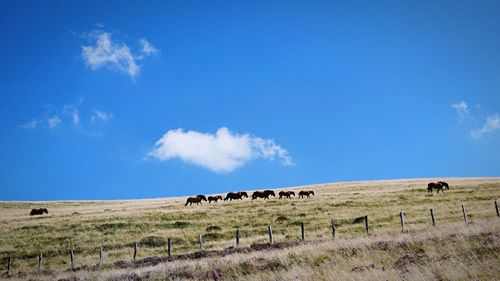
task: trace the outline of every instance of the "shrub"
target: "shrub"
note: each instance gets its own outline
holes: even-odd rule
[[[140,240],[140,245],[147,247],[161,247],[165,245],[166,245],[167,241],[165,238],[154,236],[147,236],[149,237],[145,237]]]

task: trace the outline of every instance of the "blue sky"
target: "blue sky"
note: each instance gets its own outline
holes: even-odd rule
[[[117,199],[174,196],[341,181],[418,177],[500,176],[500,1],[355,1],[134,1],[0,1],[0,87],[2,136],[0,140],[0,200]]]

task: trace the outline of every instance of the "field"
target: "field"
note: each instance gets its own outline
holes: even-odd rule
[[[13,257],[13,266],[10,279],[33,279],[50,280],[62,278],[91,279],[204,279],[325,280],[436,280],[500,280],[499,254],[500,218],[496,217],[494,202],[500,196],[500,178],[446,178],[452,189],[441,193],[427,194],[426,184],[437,179],[416,179],[338,183],[285,188],[279,190],[313,189],[317,195],[310,198],[232,201],[184,207],[185,198],[173,198],[120,201],[0,202],[0,252],[2,277],[6,278],[7,257]],[[366,234],[363,223],[353,225],[353,219],[365,215],[369,217],[370,235]],[[30,208],[48,208],[50,214],[36,217],[29,217]],[[167,238],[171,238],[173,259],[165,262]],[[74,249],[76,272],[69,271],[69,249]],[[275,245],[271,247],[265,245],[268,241],[267,225],[272,225]],[[99,247],[105,250],[104,266],[97,270]],[[399,214],[402,210],[406,215],[406,231],[402,235]],[[43,253],[43,273],[37,274],[37,256]],[[203,234],[205,253],[199,253],[198,234]],[[238,228],[241,233],[240,247],[235,250],[235,232]],[[138,242],[137,262],[132,262],[133,242]],[[432,227],[429,211],[432,207],[435,213],[436,227]],[[336,223],[336,239],[332,241],[331,219]],[[305,242],[301,242],[300,225],[303,221],[305,228]],[[461,205],[467,210],[468,224],[464,224]],[[144,259],[153,256],[158,259]]]

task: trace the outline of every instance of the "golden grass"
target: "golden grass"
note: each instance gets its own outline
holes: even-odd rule
[[[403,253],[396,248],[389,254],[375,250],[364,253],[358,260],[354,259],[344,262],[340,259],[321,258],[321,252],[329,247],[340,247],[341,241],[363,245],[374,243],[381,237],[389,237],[386,241],[395,241],[402,238],[415,239],[409,234],[399,235],[399,211],[407,213],[406,228],[411,233],[432,233],[452,226],[463,220],[460,205],[465,204],[471,223],[466,229],[477,229],[477,233],[492,232],[498,234],[498,225],[493,204],[500,194],[500,178],[445,179],[452,187],[443,194],[427,194],[426,183],[434,179],[418,179],[325,184],[288,189],[313,189],[317,196],[307,199],[279,200],[275,198],[268,201],[247,199],[200,206],[184,207],[185,198],[174,198],[122,201],[9,202],[0,203],[0,251],[3,265],[7,256],[15,258],[13,272],[35,272],[38,252],[44,254],[44,269],[56,273],[69,268],[68,249],[75,249],[76,266],[95,265],[98,260],[98,248],[103,245],[106,253],[106,264],[110,266],[117,260],[130,260],[132,256],[132,242],[139,241],[139,258],[166,254],[164,240],[168,237],[173,238],[173,255],[198,250],[197,235],[204,234],[206,249],[223,249],[234,245],[234,232],[237,227],[242,231],[241,247],[267,242],[267,225],[272,224],[275,241],[299,240],[300,236],[300,221],[305,223],[306,239],[322,241],[331,237],[330,219],[337,221],[337,236],[343,239],[333,245],[328,242],[313,245],[309,244],[273,252],[277,254],[283,252],[284,267],[276,262],[277,270],[255,270],[248,274],[231,275],[231,269],[223,269],[225,276],[253,279],[327,279],[332,261],[336,265],[343,264],[342,270],[334,272],[345,279],[359,280],[356,276],[372,276],[372,280],[401,279],[401,270],[383,270],[378,267],[358,272],[351,272],[355,264],[366,265],[361,262],[369,256],[372,265],[377,261],[395,257]],[[206,263],[206,269],[228,264],[233,260],[258,258],[262,253],[257,252],[250,254],[236,254],[229,257],[207,259],[203,262],[197,261],[175,261],[182,266],[201,266]],[[369,215],[371,238],[365,238],[363,224],[352,224],[353,218]],[[458,251],[456,262],[469,262],[455,243],[451,244],[445,239],[442,243],[449,252]],[[411,270],[406,279],[411,280],[411,276],[420,276],[425,279],[436,279],[435,272],[418,267],[419,275]],[[307,252],[311,258],[300,261],[298,266],[287,256],[294,251],[298,253]],[[29,210],[36,207],[47,207],[50,214],[40,217],[29,217]],[[481,274],[458,270],[458,279],[452,278],[453,271],[444,279],[456,280]],[[432,230],[429,214],[429,208],[435,209],[437,228]],[[155,273],[161,280],[172,266],[164,265]],[[476,242],[465,234],[463,243],[473,250]],[[426,253],[432,259],[445,251],[427,249]],[[89,279],[104,277],[95,273],[79,273]],[[481,276],[488,279],[498,279],[498,271],[489,269],[489,273],[497,276]],[[473,265],[476,271],[489,267],[481,262]],[[105,274],[123,274],[123,270],[108,269]],[[488,257],[489,262],[499,262],[498,256]],[[220,230],[206,230],[211,226],[218,226]],[[498,246],[495,238],[492,246]],[[492,221],[488,225],[481,221]]]

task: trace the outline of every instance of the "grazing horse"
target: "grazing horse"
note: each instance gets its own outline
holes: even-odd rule
[[[192,203],[201,204],[202,204],[202,198],[198,197],[189,197],[186,202],[185,206],[187,206],[189,204],[191,207]]]
[[[252,195],[252,200],[259,198],[269,199],[269,196],[271,196],[275,197],[275,195],[274,191],[270,190],[267,190],[263,191],[255,191]]]
[[[312,195],[314,196],[314,194],[315,196],[314,191],[310,190],[308,191],[300,191],[299,194],[299,198],[304,198],[302,197],[307,196],[307,198],[309,198],[311,194]]]
[[[295,193],[292,191],[280,191],[279,194],[279,199],[282,199],[282,197],[289,198],[291,198],[291,196],[295,196]]]
[[[439,193],[439,191],[443,191],[444,193],[443,187],[444,185],[440,182],[436,183],[432,182],[428,184],[428,189],[427,187],[428,193],[432,193],[433,191],[433,189],[437,189],[437,193]],[[449,187],[445,188],[448,189],[449,189]]]
[[[449,190],[450,188],[448,183],[447,182],[439,181],[437,182],[440,183],[443,187],[443,191],[445,190]]]
[[[205,195],[198,195],[195,197],[199,198],[204,201],[207,201],[207,199]]]
[[[208,202],[211,203],[212,201],[217,202],[218,200],[222,200],[222,196],[218,195],[220,196],[208,196]]]
[[[48,214],[48,210],[45,208],[42,208],[38,209],[32,209],[30,213],[30,216],[37,215],[43,215],[44,213]]]
[[[243,194],[240,192],[229,192],[224,199],[224,201],[231,200],[229,201],[236,200],[242,200]]]

